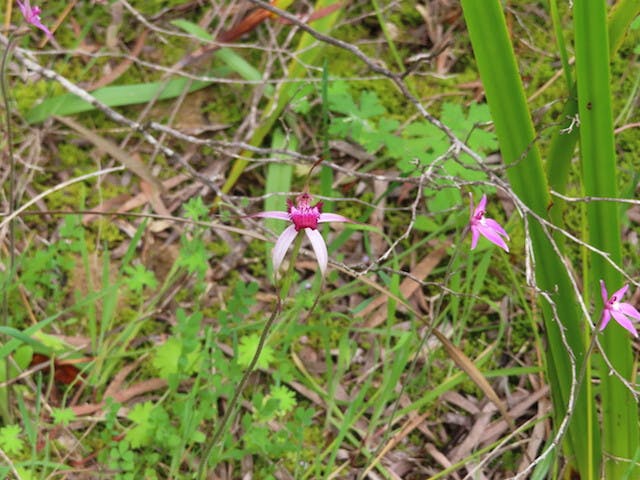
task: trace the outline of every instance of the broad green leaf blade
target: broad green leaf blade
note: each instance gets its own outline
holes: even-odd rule
[[[154,82],[145,84],[110,86],[99,89],[92,93],[95,99],[110,107],[114,107],[147,103],[155,97],[159,89],[163,88],[165,82]],[[26,121],[31,124],[42,122],[53,115],[64,116],[95,110],[94,106],[72,94],[65,94],[46,100],[34,107],[26,113]],[[176,79],[168,82],[158,98],[163,100],[177,97],[182,93],[190,79]],[[193,81],[188,92],[197,91],[211,84],[211,82]]]
[[[576,100],[576,90],[575,83],[567,95],[568,100],[561,115],[563,122],[556,130],[552,139],[546,167],[550,185],[552,189],[560,193],[565,193],[572,158],[578,138],[579,125],[575,125],[570,132],[565,131],[579,111]],[[640,14],[640,3],[636,0],[622,0],[616,3],[609,16],[608,22],[609,40],[609,51],[611,55],[615,54],[621,44],[625,34],[634,18]],[[562,216],[563,202],[558,199],[554,199],[555,206],[551,211],[554,221],[559,222]]]
[[[576,0],[573,7],[574,17],[577,89],[580,121],[580,141],[582,176],[584,191],[587,196],[617,197],[616,159],[610,84],[608,36],[606,20],[606,5],[604,0]],[[601,379],[603,446],[606,478],[622,478],[629,465],[616,459],[631,459],[637,450],[640,430],[637,405],[633,396],[616,376],[604,373]],[[609,259],[621,266],[622,253],[618,204],[610,202],[590,202],[586,204],[587,224],[585,229],[590,244],[609,254]],[[604,331],[602,344],[612,366],[625,378],[631,381],[634,374],[634,362],[629,334],[614,322]],[[611,267],[606,259],[590,251],[590,270],[586,280],[585,291],[593,293],[593,298],[599,298],[599,280],[603,278],[610,291],[618,290],[623,284],[621,275]],[[602,369],[605,373],[610,368],[604,365]],[[640,474],[638,468],[632,478]]]

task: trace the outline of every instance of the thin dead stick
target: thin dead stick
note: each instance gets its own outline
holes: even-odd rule
[[[431,412],[427,412],[423,414],[410,419],[404,425],[397,434],[393,436],[381,450],[377,453],[375,457],[361,474],[361,478],[364,478],[381,460],[386,454],[405,438],[427,418],[431,415]]]
[[[16,212],[22,216],[27,215],[84,215],[107,216],[133,217],[140,218],[174,222],[182,224],[187,224],[222,230],[246,236],[263,241],[268,241],[267,237],[254,231],[217,223],[192,220],[192,219],[160,214],[131,212],[92,210],[74,210],[70,211],[60,210],[46,210],[44,211],[38,211]],[[0,223],[0,227],[4,224]]]
[[[20,479],[22,478],[17,470],[10,457],[6,455],[6,453],[0,447],[0,458],[1,458],[5,461],[5,465],[7,465],[15,476],[16,479]]]
[[[124,167],[120,166],[100,170],[74,178],[61,183],[39,194],[14,211],[5,216],[2,222],[0,222],[0,229],[1,229],[15,218],[37,202],[50,195],[71,185],[96,177],[110,173],[124,170]]]

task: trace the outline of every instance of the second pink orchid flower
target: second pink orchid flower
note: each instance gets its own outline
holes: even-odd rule
[[[18,5],[23,16],[26,22],[30,24],[39,29],[45,33],[49,39],[53,39],[53,35],[49,29],[42,23],[40,15],[41,9],[37,6],[31,6],[29,0],[23,0],[25,1],[17,0]]]
[[[504,239],[509,240],[509,237],[505,230],[494,220],[485,217],[487,198],[484,194],[474,210],[473,199],[471,196],[470,208],[471,214],[469,224],[472,236],[471,250],[476,248],[480,235],[482,235],[494,244],[508,252],[509,250]]]
[[[629,286],[625,285],[617,291],[609,298],[604,281],[600,280],[602,298],[604,303],[604,308],[599,329],[601,331],[606,327],[612,317],[614,318],[616,322],[628,331],[635,337],[638,337],[638,334],[630,319],[640,320],[640,313],[633,305],[621,301]]]

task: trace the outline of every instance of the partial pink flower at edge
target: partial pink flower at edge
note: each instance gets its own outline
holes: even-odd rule
[[[332,213],[322,213],[322,202],[311,205],[311,196],[306,192],[297,197],[295,205],[291,200],[287,200],[287,212],[279,211],[272,211],[262,212],[252,215],[254,217],[279,219],[291,222],[278,238],[274,247],[272,259],[274,270],[278,271],[288,249],[300,230],[304,231],[311,244],[317,259],[322,275],[325,275],[328,262],[328,254],[326,244],[321,234],[317,229],[319,223],[336,222],[352,222],[352,220],[340,215]]]
[[[32,25],[41,30],[46,34],[49,39],[53,39],[53,35],[51,32],[42,22],[40,17],[41,9],[37,6],[31,7],[29,0],[24,0],[24,2],[17,0],[18,5],[23,16],[26,22]]]
[[[485,217],[485,210],[487,198],[484,194],[474,211],[473,198],[471,197],[470,207],[471,215],[469,223],[472,235],[471,250],[475,249],[480,235],[482,235],[494,244],[508,252],[509,252],[508,246],[502,237],[509,241],[509,237],[505,230],[494,220]]]
[[[602,298],[604,303],[604,308],[599,329],[601,332],[606,327],[612,316],[616,322],[628,331],[635,337],[638,338],[638,333],[628,317],[630,317],[640,321],[640,312],[632,305],[628,303],[620,302],[628,288],[627,284],[617,291],[609,298],[604,281],[600,280]]]

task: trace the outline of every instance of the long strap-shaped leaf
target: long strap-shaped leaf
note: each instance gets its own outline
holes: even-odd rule
[[[534,143],[535,135],[501,5],[500,0],[462,0],[463,10],[475,56],[492,115],[504,162],[509,165],[508,176],[514,191],[526,205],[539,215],[546,218],[550,198],[538,147]],[[536,277],[539,287],[549,292],[563,327],[579,369],[584,359],[585,348],[581,333],[583,326],[568,273],[554,251],[542,228],[536,221],[532,220],[528,225],[536,262]],[[548,303],[543,300],[542,305],[546,333],[549,345],[547,353],[547,368],[550,376],[556,421],[564,416],[569,400],[572,381],[571,363],[562,339],[560,328]],[[597,430],[588,431],[587,417],[595,418],[583,389],[577,397],[575,408],[580,414],[574,416],[568,431],[568,446],[575,463],[584,478],[590,478],[587,472],[597,470],[597,461],[589,452],[588,438],[597,439]]]
[[[617,197],[616,166],[609,65],[609,55],[605,0],[576,0],[573,6],[575,37],[576,72],[580,126],[580,142],[582,174],[584,193],[590,196]],[[619,459],[632,459],[637,451],[639,430],[637,405],[632,395],[617,376],[604,373],[601,380],[603,451],[607,453],[605,457],[605,478],[623,478],[630,468],[629,463]],[[587,236],[590,244],[608,253],[616,264],[621,265],[621,241],[618,205],[610,202],[592,202],[587,204]],[[625,378],[630,379],[634,365],[629,335],[626,331],[614,324],[606,329],[603,335],[604,353],[608,356],[612,366]],[[590,273],[587,278],[590,286],[584,290],[592,293],[594,298],[598,298],[598,281],[603,278],[613,292],[621,287],[621,277],[602,256],[590,253]],[[640,469],[636,469],[628,478],[638,478]],[[608,373],[608,367],[604,366],[603,371]]]
[[[558,127],[552,138],[547,158],[547,172],[550,186],[554,190],[561,193],[565,193],[571,162],[579,135],[579,126],[573,120],[578,113],[576,87],[574,83],[567,95],[568,99],[560,118],[567,121]],[[609,41],[609,52],[612,57],[620,46],[624,37],[631,23],[640,13],[640,2],[636,0],[619,0],[610,12],[608,23]],[[560,224],[564,202],[558,199],[554,199],[554,207],[551,211],[552,219]],[[559,48],[563,50],[563,46],[559,40]],[[573,129],[567,130],[573,121]]]

